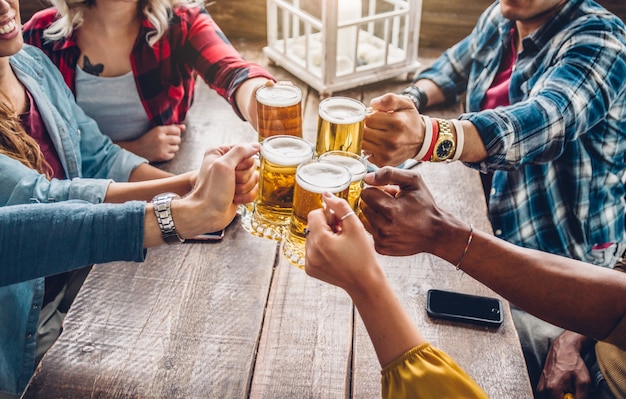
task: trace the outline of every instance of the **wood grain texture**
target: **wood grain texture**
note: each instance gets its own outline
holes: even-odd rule
[[[197,398],[380,398],[380,368],[365,329],[346,292],[308,277],[303,271],[288,264],[276,242],[248,235],[235,220],[220,243],[187,244],[150,249],[145,264],[122,262],[95,266],[67,317],[63,334],[43,359],[23,398],[140,398],[144,399]],[[428,340],[454,356],[493,398],[531,397],[522,354],[505,300],[505,325],[495,330],[431,320],[425,314],[425,291],[432,287],[493,296],[493,292],[438,258],[424,254],[408,257],[379,257],[400,299]],[[227,102],[199,81],[194,106],[189,114],[180,153],[174,160],[160,166],[178,174],[198,167],[207,146],[256,140],[256,133],[247,123],[237,118]],[[444,164],[425,164],[418,166],[441,206],[485,231],[490,229],[478,174],[459,163]],[[292,80],[304,93],[304,137],[311,142],[315,142],[319,97],[316,92],[278,67],[266,66],[279,80]],[[399,79],[339,93],[365,102],[385,92],[398,92],[407,82]],[[247,59],[267,66],[260,44],[236,40],[235,45]],[[432,109],[432,116],[453,117],[461,111],[459,107]],[[433,59],[422,59],[425,66]]]
[[[223,242],[212,244],[186,244],[175,247],[162,247],[150,250],[145,264],[117,263],[95,266],[65,322],[62,336],[45,357],[25,398],[59,397],[84,398],[204,398],[245,397],[252,370],[274,262],[275,243],[258,240],[237,227],[228,230]]]

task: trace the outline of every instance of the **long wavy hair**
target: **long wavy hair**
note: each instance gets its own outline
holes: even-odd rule
[[[65,38],[70,37],[74,30],[80,26],[83,22],[83,16],[84,10],[91,7],[95,4],[95,0],[49,0],[52,5],[57,9],[60,17],[44,31],[44,38],[55,41]],[[177,6],[203,6],[202,0],[138,0],[138,13],[142,14],[156,29],[148,33],[146,39],[151,47],[164,35],[168,28],[173,8]]]
[[[4,93],[0,91],[0,96],[5,101],[0,101],[0,154],[2,154],[19,161],[28,167],[35,170],[51,179],[53,172],[51,167],[45,159],[38,144],[32,137],[27,134],[22,125],[19,116],[14,110],[8,97]]]

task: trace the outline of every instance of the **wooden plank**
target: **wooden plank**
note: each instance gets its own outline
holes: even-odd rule
[[[346,398],[349,387],[349,372],[352,344],[353,324],[353,307],[349,298],[342,290],[307,276],[304,271],[293,266],[280,254],[281,260],[274,277],[256,363],[250,394],[250,398],[298,398],[341,399]]]
[[[143,264],[124,262],[94,267],[65,321],[63,334],[44,358],[24,398],[65,397],[69,391],[72,398],[113,397],[120,398],[145,398],[199,397],[208,398],[245,397],[251,375],[274,263],[275,243],[253,237],[236,224],[228,230],[223,242],[212,244],[186,244],[176,247],[160,247],[149,251],[147,262]]]
[[[427,253],[411,257],[379,257],[388,277],[396,292],[400,301],[407,310],[428,341],[450,354],[486,391],[491,398],[514,398],[527,397],[531,387],[527,376],[519,371],[525,369],[522,352],[512,320],[508,304],[504,301],[504,323],[499,329],[493,329],[431,319],[426,314],[425,307],[427,289],[435,288],[495,297],[500,297],[489,289],[444,261]],[[418,167],[438,203],[447,210],[483,231],[492,232],[486,214],[487,210],[477,172],[457,163],[443,164],[423,164]],[[354,354],[354,367],[353,398],[380,397],[380,368],[367,333],[358,316]]]

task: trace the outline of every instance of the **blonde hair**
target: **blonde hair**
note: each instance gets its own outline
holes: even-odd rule
[[[0,153],[14,159],[46,176],[46,178],[51,179],[53,174],[53,170],[44,157],[41,151],[39,144],[30,136],[25,131],[17,114],[9,104],[11,103],[6,95],[0,91],[0,95],[7,101],[0,101]]]
[[[74,30],[80,26],[83,22],[83,16],[84,10],[93,6],[96,0],[49,0],[52,5],[56,8],[60,17],[47,28],[44,30],[44,38],[55,41],[70,37]],[[203,6],[202,0],[138,0],[138,11],[153,25],[155,29],[146,35],[146,40],[151,47],[165,34],[169,26],[169,21],[172,15],[172,9],[177,6],[186,6],[190,7],[199,6]]]

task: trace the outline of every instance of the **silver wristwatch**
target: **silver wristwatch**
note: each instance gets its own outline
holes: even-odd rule
[[[176,198],[180,198],[177,194],[171,193],[164,193],[156,196],[151,200],[154,206],[154,210],[159,227],[160,227],[163,240],[169,245],[181,244],[186,240],[178,234],[175,226],[171,210],[171,201]]]

